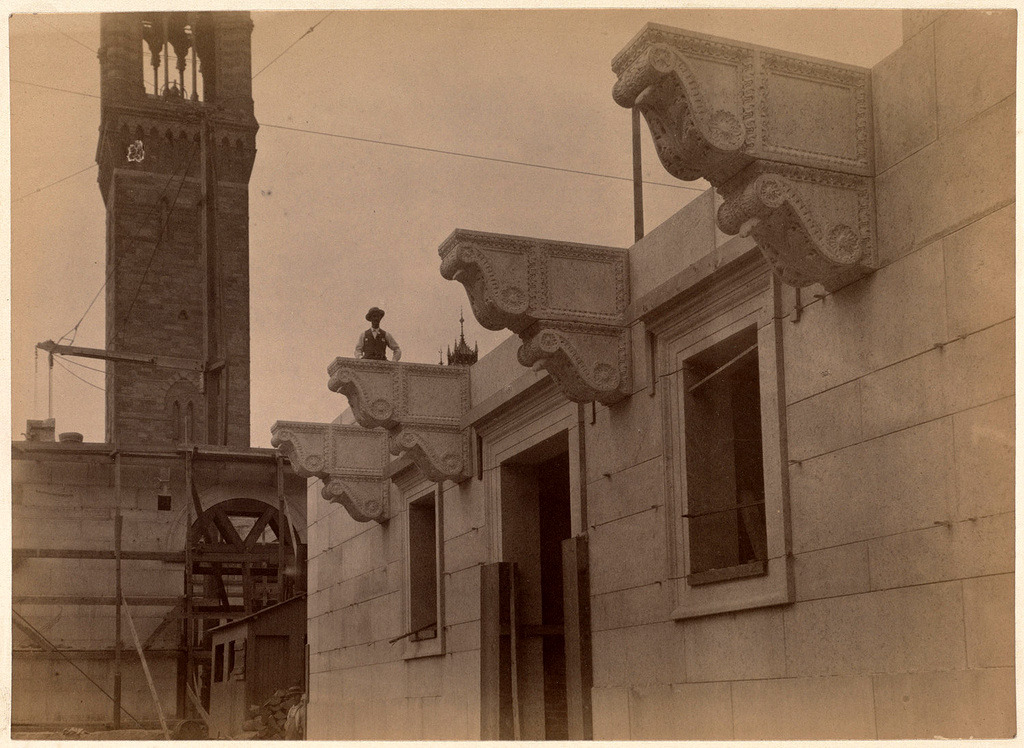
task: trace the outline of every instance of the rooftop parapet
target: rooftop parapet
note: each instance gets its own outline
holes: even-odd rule
[[[271,428],[273,446],[288,458],[295,472],[301,476],[321,478],[324,484],[321,494],[327,501],[342,504],[356,521],[364,522],[373,520],[382,523],[389,518],[389,481],[384,474],[389,460],[386,432],[352,425],[278,421]]]
[[[470,474],[470,450],[469,435],[461,429],[461,417],[469,407],[469,368],[438,365],[386,362],[338,357],[329,367],[329,389],[347,397],[357,422],[364,428],[384,427],[388,434],[388,448],[393,455],[407,454],[428,478],[438,482],[448,480],[460,482]]]
[[[611,63],[618,78],[612,94],[619,105],[640,110],[648,123],[660,160],[671,175],[683,180],[707,179],[725,200],[718,212],[718,225],[726,234],[752,234],[766,259],[784,282],[800,287],[818,281],[831,290],[872,271],[877,263],[873,193],[874,171],[870,71],[649,23]]]
[[[516,356],[522,365],[546,368],[568,399],[578,402],[600,401],[609,405],[628,395],[631,381],[629,332],[624,315],[629,302],[628,251],[623,249],[470,231],[458,229],[439,246],[441,276],[464,284],[474,314],[481,325],[490,330],[510,329],[524,341]]]

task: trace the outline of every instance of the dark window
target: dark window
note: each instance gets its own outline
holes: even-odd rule
[[[766,535],[759,378],[756,328],[752,326],[686,360],[683,380],[686,389],[684,403],[687,499],[686,519],[688,523],[689,547],[689,583],[698,584],[766,572]]]
[[[213,672],[213,678],[214,682],[222,682],[224,678],[224,643],[215,645],[214,651]]]
[[[172,507],[172,499],[171,495],[162,493],[157,495],[157,509],[160,511],[170,511]]]
[[[226,677],[229,678],[234,671],[235,665],[235,648],[236,642],[232,641],[227,644],[227,655],[228,657],[226,673]]]
[[[410,631],[419,632],[413,636],[414,640],[437,637],[438,604],[437,595],[437,531],[435,494],[432,493],[409,503],[409,541]]]

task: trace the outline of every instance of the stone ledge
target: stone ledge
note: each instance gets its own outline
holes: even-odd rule
[[[364,522],[372,520],[382,523],[389,518],[389,482],[384,475],[388,461],[385,432],[348,425],[279,421],[272,426],[272,444],[289,459],[295,472],[301,476],[321,478],[324,484],[321,494],[326,501],[342,504],[355,521]]]
[[[752,235],[768,262],[783,281],[798,288],[817,282],[834,291],[877,268],[874,205],[874,152],[870,74],[868,70],[742,44],[649,23],[612,63],[618,79],[612,94],[621,107],[638,108],[647,121],[660,159],[668,172],[681,180],[707,179],[725,200],[718,212],[718,226],[725,234]]]
[[[463,283],[476,319],[488,330],[509,329],[524,341],[517,355],[520,364],[544,368],[550,373],[568,399],[577,402],[599,401],[610,405],[629,395],[631,384],[630,334],[624,318],[629,301],[628,250],[463,230],[459,228],[439,246],[442,277]]]
[[[354,416],[362,428],[386,428],[388,435],[388,450],[395,455],[408,455],[421,471],[433,481],[451,480],[459,483],[469,476],[471,468],[469,434],[461,425],[463,415],[469,408],[469,368],[364,360],[339,357],[328,367],[329,389],[347,397]]]

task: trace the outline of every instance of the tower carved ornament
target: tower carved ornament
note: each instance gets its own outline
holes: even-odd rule
[[[524,341],[516,356],[523,366],[539,366],[547,370],[569,400],[580,402],[599,401],[609,405],[629,395],[631,385],[630,340],[625,314],[629,301],[628,250],[462,230],[458,229],[439,246],[442,277],[460,282],[465,288],[474,314],[481,325],[490,330],[510,329]]]
[[[612,95],[620,106],[639,109],[648,123],[659,158],[669,173],[682,180],[706,179],[724,198],[716,219],[724,233],[753,235],[766,260],[785,283],[799,287],[819,282],[831,291],[877,268],[874,207],[874,168],[870,78],[868,70],[733,42],[649,23],[614,60],[611,67],[618,77]]]
[[[360,522],[375,521],[382,523],[389,519],[389,482],[384,473],[388,462],[387,435],[383,430],[373,430],[351,425],[279,421],[272,426],[272,445],[288,458],[295,472],[300,476],[321,478],[324,484],[320,494],[328,501],[342,504],[353,518]]]
[[[406,454],[429,479],[438,482],[449,480],[459,483],[470,476],[470,434],[461,427],[461,417],[469,408],[469,368],[367,360],[339,357],[328,367],[329,389],[347,397],[356,421],[364,428],[386,428],[388,449],[393,456]]]

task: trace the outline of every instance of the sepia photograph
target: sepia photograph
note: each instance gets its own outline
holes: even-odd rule
[[[16,11],[8,16],[10,212],[10,641],[4,737],[15,740],[629,741],[1003,739],[1015,737],[1015,245],[1017,8],[959,9],[489,8],[419,9]]]

